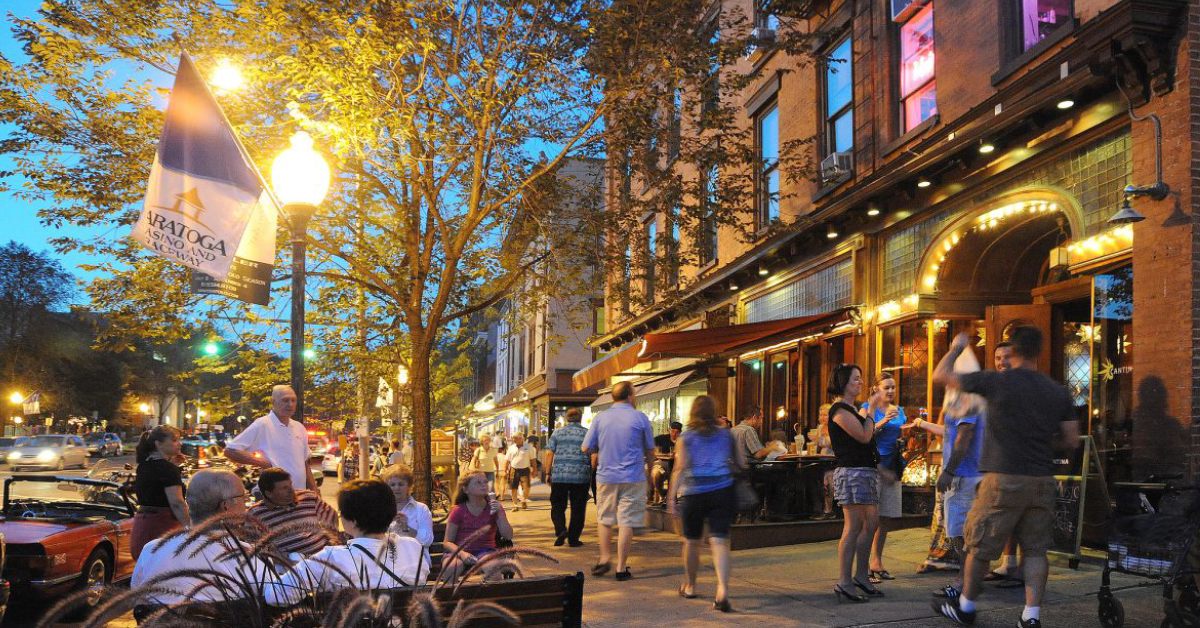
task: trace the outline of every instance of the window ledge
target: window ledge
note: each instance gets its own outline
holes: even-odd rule
[[[814,203],[831,194],[835,191],[854,178],[854,172],[851,171],[827,182],[821,180],[821,187],[811,195],[811,201]]]
[[[718,259],[714,259],[698,267],[697,272],[697,276],[700,276],[715,268],[718,263]]]
[[[1031,48],[1002,64],[1000,68],[991,78],[991,84],[995,86],[1002,82],[1050,48],[1056,45],[1075,32],[1078,21],[1074,20],[1062,26]]]
[[[898,149],[940,123],[940,114],[935,114],[912,129],[882,147],[882,152],[885,157]]]

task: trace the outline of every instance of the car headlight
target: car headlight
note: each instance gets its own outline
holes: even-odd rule
[[[56,459],[57,457],[56,453],[52,450],[43,450],[39,452],[36,459],[40,462],[50,462]]]
[[[11,459],[12,458],[19,458],[21,454],[17,451],[12,451],[8,453],[7,457]]]

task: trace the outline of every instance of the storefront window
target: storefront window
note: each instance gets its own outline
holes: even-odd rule
[[[1106,463],[1106,480],[1115,481],[1131,479],[1130,454],[1133,431],[1134,396],[1133,359],[1133,273],[1131,265],[1118,270],[1095,276],[1093,282],[1093,323],[1089,333],[1092,344],[1092,413],[1090,429],[1098,451]],[[1139,396],[1144,421],[1139,420],[1139,429],[1160,432],[1167,431],[1154,429],[1154,422],[1172,420],[1165,416],[1165,388],[1152,385],[1155,378],[1147,378],[1142,384],[1144,389]],[[1153,393],[1160,388],[1163,393],[1161,400]]]
[[[771,355],[769,370],[769,388],[767,396],[768,403],[763,409],[767,432],[778,429],[789,430],[794,420],[790,420],[790,413],[792,409],[787,399],[789,376],[789,367],[788,351]]]
[[[740,362],[738,371],[737,386],[737,416],[732,418],[740,422],[750,412],[754,409],[762,410],[761,398],[763,375],[763,361],[760,357]]]

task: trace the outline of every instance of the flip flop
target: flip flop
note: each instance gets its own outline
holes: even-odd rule
[[[604,563],[599,563],[593,566],[590,573],[594,576],[603,576],[611,570],[611,562],[606,562]]]
[[[1005,580],[1009,579],[1008,575],[1003,573],[992,570],[982,578],[982,581],[987,582],[992,582]]]
[[[1008,578],[999,582],[995,586],[1001,589],[1010,589],[1023,588],[1025,584],[1024,580],[1019,578]]]

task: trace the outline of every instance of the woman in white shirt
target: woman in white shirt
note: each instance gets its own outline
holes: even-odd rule
[[[396,503],[391,489],[381,480],[354,480],[344,485],[338,494],[338,506],[343,527],[351,538],[345,546],[328,546],[311,557],[302,561],[281,576],[277,585],[266,586],[264,592],[268,604],[283,606],[298,603],[309,592],[334,591],[351,587],[363,590],[375,590],[424,585],[430,567],[422,545],[414,538],[403,537],[387,532],[396,515]]]

